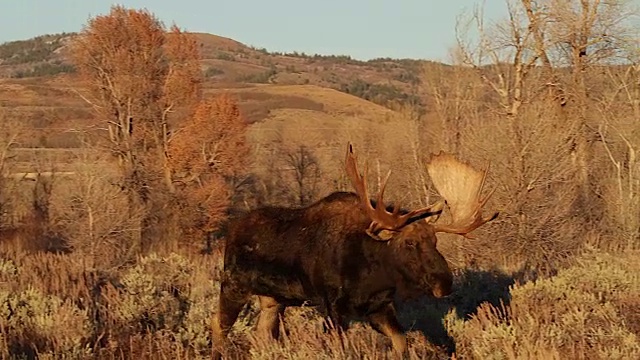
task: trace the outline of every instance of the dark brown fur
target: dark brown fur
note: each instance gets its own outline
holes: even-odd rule
[[[365,319],[376,330],[390,337],[396,350],[402,354],[407,348],[402,329],[396,317],[394,297],[409,298],[429,293],[437,297],[451,294],[452,274],[445,259],[436,248],[436,238],[433,226],[424,220],[431,212],[412,222],[393,234],[391,241],[374,240],[364,231],[372,221],[362,209],[357,195],[349,192],[336,192],[305,208],[264,207],[253,211],[231,222],[225,250],[224,266],[218,312],[213,322],[214,357],[219,357],[228,333],[242,308],[252,295],[259,296],[261,311],[257,329],[260,334],[278,337],[279,317],[287,306],[300,306],[305,302],[319,306],[338,329],[343,328],[349,319]]]

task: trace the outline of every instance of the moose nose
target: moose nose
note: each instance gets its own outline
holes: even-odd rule
[[[433,285],[432,292],[433,296],[437,298],[442,298],[447,296],[451,294],[452,292],[452,286],[448,284],[438,284],[434,286]]]

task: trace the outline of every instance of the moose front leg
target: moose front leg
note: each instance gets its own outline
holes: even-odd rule
[[[212,358],[215,360],[221,359],[228,342],[227,335],[236,321],[239,314],[249,298],[249,293],[243,288],[239,286],[233,281],[227,280],[223,280],[221,284],[221,289],[218,306],[218,310],[214,315],[212,321]]]
[[[377,311],[368,315],[368,320],[374,329],[383,334],[391,339],[393,347],[397,355],[398,355],[402,358],[407,353],[407,342],[402,327],[397,319],[396,311],[392,303],[389,303]]]

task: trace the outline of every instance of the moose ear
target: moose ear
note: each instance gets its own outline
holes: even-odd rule
[[[369,230],[366,231],[369,236],[373,239],[379,241],[388,241],[392,239],[393,237],[397,232],[389,230],[384,229],[374,233]]]

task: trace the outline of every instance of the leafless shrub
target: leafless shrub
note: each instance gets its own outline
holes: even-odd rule
[[[551,1],[523,1],[507,1],[509,15],[505,20],[490,24],[486,23],[481,7],[476,8],[467,23],[459,22],[457,59],[469,68],[456,68],[453,76],[464,77],[470,89],[484,89],[484,93],[458,90],[459,96],[472,94],[472,99],[485,105],[480,112],[469,111],[465,120],[457,123],[457,133],[451,135],[459,139],[459,151],[472,159],[478,156],[493,159],[495,182],[501,186],[493,199],[504,208],[495,235],[479,244],[475,243],[464,251],[476,260],[486,256],[495,259],[498,254],[509,254],[510,262],[526,262],[543,271],[553,271],[563,264],[585,244],[589,234],[597,230],[606,212],[603,190],[610,187],[610,177],[600,175],[607,173],[604,152],[598,152],[597,142],[602,139],[591,125],[602,123],[592,100],[608,92],[598,67],[620,57],[628,43],[628,21],[631,11],[626,2],[602,3],[598,0],[560,3]],[[471,25],[478,31],[477,41],[465,35]],[[456,110],[460,107],[440,100],[437,104]],[[633,103],[633,98],[624,100]]]
[[[612,232],[617,239],[614,244],[608,246],[618,246],[622,248],[631,249],[640,246],[640,160],[638,156],[640,145],[635,138],[626,134],[633,133],[624,131],[617,126],[612,125],[607,113],[603,111],[604,123],[599,126],[598,132],[601,138],[602,145],[610,161],[611,171],[603,172],[603,195],[606,200],[607,208],[606,214],[611,227],[617,230]]]
[[[571,154],[566,142],[572,128],[548,122],[546,118],[536,116],[536,112],[528,113],[528,109],[522,115],[526,119],[506,125],[503,119],[485,119],[484,123],[472,125],[464,131],[465,151],[471,159],[489,158],[495,175],[490,180],[499,187],[492,200],[502,211],[490,236],[485,237],[482,246],[476,242],[464,242],[467,252],[477,259],[484,258],[490,262],[495,261],[496,256],[512,256],[511,263],[516,262],[513,256],[543,270],[553,270],[580,247],[582,241],[579,235],[583,232],[581,221],[573,205],[576,193],[575,186],[571,180],[574,173]]]
[[[12,148],[16,146],[20,138],[27,130],[22,123],[15,118],[9,116],[4,108],[0,107],[0,230],[13,226],[13,203],[16,199],[11,195],[15,193],[15,182],[11,181],[11,174],[15,168],[15,164],[11,162],[13,157]]]
[[[113,161],[88,149],[86,153],[80,154],[73,167],[74,175],[59,183],[54,193],[53,210],[58,225],[72,249],[86,258],[88,267],[96,267],[100,268],[114,266],[128,259],[140,230],[143,208],[132,208],[127,195],[119,185],[119,174]]]
[[[320,179],[320,170],[318,162],[313,152],[307,146],[303,145],[292,146],[290,145],[281,150],[284,157],[284,162],[290,175],[288,177],[292,178],[293,187],[291,188],[291,192],[294,199],[292,199],[297,205],[302,206],[308,205],[311,201],[315,200],[317,195],[318,183]]]
[[[57,180],[56,166],[50,159],[42,158],[37,151],[30,152],[22,151],[27,154],[26,161],[20,162],[13,161],[10,165],[11,171],[4,173],[2,179],[5,189],[11,189],[10,193],[5,194],[4,198],[12,207],[5,212],[7,221],[2,232],[3,242],[9,242],[8,247],[16,251],[66,251],[66,245],[64,239],[58,234],[50,216],[52,191]]]

